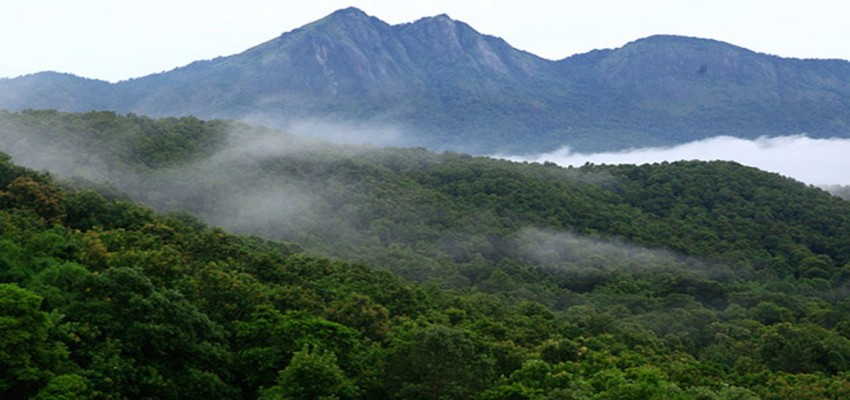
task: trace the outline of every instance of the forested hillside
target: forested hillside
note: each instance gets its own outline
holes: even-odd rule
[[[821,259],[827,275],[850,261],[850,216],[848,203],[789,179],[732,163],[685,162],[642,166],[592,166],[566,169],[551,165],[522,164],[452,153],[437,154],[420,149],[391,149],[334,145],[301,139],[276,131],[224,121],[203,121],[192,118],[154,119],[103,112],[72,114],[48,111],[0,114],[0,132],[6,151],[28,166],[49,170],[71,179],[79,176],[97,184],[100,191],[123,193],[160,211],[187,211],[212,224],[236,231],[298,243],[313,253],[367,263],[418,281],[432,281],[455,287],[476,286],[483,280],[473,263],[496,265],[506,260],[535,264],[539,241],[572,243],[580,249],[590,244],[615,248],[621,243],[635,251],[668,250],[704,261],[719,260],[735,264],[735,270],[800,277],[800,260]]]
[[[688,162],[639,166],[588,166],[570,169],[416,150],[332,146],[226,121],[30,111],[0,114],[0,139],[13,160],[60,175],[62,189],[50,176],[0,161],[0,398],[119,398],[562,399],[749,399],[840,399],[850,397],[850,300],[850,203],[786,178],[731,163]],[[230,233],[204,225],[197,219],[292,244]],[[163,216],[128,201],[132,198],[168,213]]]

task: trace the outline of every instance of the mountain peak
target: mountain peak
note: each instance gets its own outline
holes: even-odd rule
[[[471,26],[441,14],[393,26],[354,7],[345,8],[236,55],[195,63],[171,71],[116,84],[85,82],[55,73],[0,81],[0,109],[53,108],[69,110],[111,109],[157,116],[189,114],[207,118],[253,118],[269,116],[269,124],[284,127],[300,119],[325,118],[371,124],[378,121],[411,133],[410,145],[481,152],[550,150],[565,144],[585,149],[625,148],[636,144],[663,145],[719,133],[750,136],[807,132],[813,136],[850,136],[850,63],[788,60],[755,52],[716,40],[670,35],[653,35],[614,49],[597,50],[552,62],[514,48],[500,38],[478,32]]]
[[[363,11],[355,7],[350,7],[338,10],[306,26],[337,26],[349,29],[355,26],[362,26],[364,23],[368,25],[377,22],[384,23],[378,19],[367,14]]]
[[[702,50],[717,49],[723,49],[741,51],[751,53],[755,52],[721,41],[710,39],[678,35],[660,34],[650,36],[633,41],[626,44],[622,48],[649,46],[656,46],[668,48],[679,48],[677,49],[689,48]]]
[[[418,26],[440,26],[449,27],[454,29],[461,28],[467,31],[477,32],[470,26],[461,21],[454,20],[447,14],[443,13],[430,17],[425,17],[407,25]]]
[[[370,17],[365,12],[355,7],[348,7],[336,11],[330,14],[328,17],[345,17],[347,18],[356,17],[360,18],[365,17]]]
[[[775,58],[724,42],[716,40],[674,35],[653,35],[630,42],[619,48],[588,53],[572,58],[578,62],[572,68],[589,68],[593,70],[593,74],[608,82],[618,82],[618,84],[633,84],[656,88],[665,87],[678,87],[674,91],[686,97],[691,94],[677,85],[687,81],[711,82],[724,85],[737,85],[747,82],[776,83],[777,78],[774,66]]]

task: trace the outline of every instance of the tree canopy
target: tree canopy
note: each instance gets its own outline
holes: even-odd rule
[[[850,207],[846,201],[789,179],[732,163],[681,162],[639,166],[587,166],[569,169],[418,150],[337,147],[284,138],[267,158],[242,152],[234,138],[269,137],[261,128],[236,135],[222,121],[159,120],[102,113],[77,114],[36,112],[4,115],[17,126],[54,126],[38,134],[80,144],[104,132],[104,141],[91,141],[91,154],[102,158],[114,138],[95,126],[149,126],[129,137],[158,131],[188,142],[160,161],[115,156],[108,181],[82,181],[16,166],[6,154],[0,161],[0,398],[234,398],[445,399],[764,398],[845,398],[850,396],[850,298]],[[235,235],[200,220],[246,222]],[[251,207],[228,210],[229,192]],[[181,184],[186,189],[167,201],[162,194]],[[193,137],[175,133],[189,126],[198,130]]]

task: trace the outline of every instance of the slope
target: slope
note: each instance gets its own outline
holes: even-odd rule
[[[534,265],[525,238],[529,232],[552,232],[557,235],[576,235],[591,244],[595,239],[615,245],[620,239],[648,249],[667,249],[708,260],[721,261],[741,273],[800,277],[807,274],[803,261],[818,259],[824,262],[811,274],[829,278],[850,260],[850,211],[846,202],[792,180],[735,164],[686,162],[643,166],[593,166],[565,169],[549,165],[520,164],[450,153],[438,154],[419,149],[384,149],[362,146],[341,146],[306,140],[261,128],[221,121],[203,121],[192,118],[154,120],[135,116],[122,117],[112,113],[71,114],[34,111],[2,115],[5,150],[30,166],[108,184],[137,200],[164,211],[189,211],[208,222],[234,230],[300,243],[314,253],[367,263],[415,280],[429,280],[455,287],[474,287],[482,283],[478,263]],[[558,295],[540,292],[541,301],[554,302]]]
[[[19,167],[0,154],[0,369],[0,394],[12,398],[264,398],[329,396],[345,399],[579,398],[846,398],[850,351],[846,283],[849,203],[786,179],[729,163],[681,163],[640,167],[592,166],[571,170],[412,150],[345,148],[312,142],[310,155],[295,137],[285,142],[241,143],[268,152],[259,159],[229,152],[226,165],[215,145],[223,123],[183,119],[154,120],[103,113],[77,114],[30,112],[3,115],[4,128],[16,123],[47,146],[51,137],[92,144],[92,155],[116,143],[89,140],[116,126],[140,128],[122,134],[168,136],[192,126],[197,143],[168,141],[158,150],[174,156],[132,158],[109,164],[116,185],[125,169],[168,172],[147,183],[151,192],[169,184],[168,177],[194,181],[186,166],[209,158],[235,175],[224,189],[243,193],[248,176],[264,178],[252,184],[292,191],[282,180],[312,175],[340,194],[318,220],[337,229],[347,224],[388,241],[396,263],[414,265],[405,255],[428,248],[435,241],[469,260],[435,258],[430,280],[453,275],[453,264],[472,284],[454,292],[412,284],[366,267],[305,255],[295,246],[214,230],[184,214],[164,217],[125,201],[112,201],[90,191],[62,191],[48,175]],[[709,262],[658,250],[661,245],[713,260]],[[259,214],[271,217],[285,199],[277,198]],[[331,248],[360,247],[343,236]],[[224,190],[205,192],[193,200],[221,196]],[[343,221],[346,212],[362,216],[363,221]],[[657,244],[655,251],[634,245],[640,242]],[[612,235],[631,238],[633,243],[608,238]],[[240,139],[265,132],[247,130]]]
[[[567,145],[586,151],[681,143],[722,133],[746,137],[805,133],[821,137],[847,137],[850,115],[850,62],[835,60],[796,60],[762,54],[717,41],[673,36],[651,36],[612,50],[598,50],[552,62],[515,49],[499,38],[481,34],[466,24],[442,15],[393,26],[350,7],[236,55],[196,62],[170,71],[114,84],[77,81],[67,76],[61,83],[45,74],[0,81],[0,108],[19,110],[27,108],[56,108],[68,111],[110,110],[157,116],[187,116],[240,119],[279,128],[298,127],[303,135],[322,136],[324,130],[344,131],[346,126],[385,126],[397,132],[390,144],[483,153],[504,152],[517,153],[552,150]],[[385,137],[368,137],[364,140],[383,144]]]
[[[839,60],[809,60],[787,59],[755,52],[714,40],[659,35],[635,41],[619,49],[598,51],[565,59],[559,62],[564,73],[575,77],[588,87],[584,92],[593,94],[593,102],[618,114],[616,118],[629,124],[633,129],[654,134],[658,144],[696,140],[721,133],[750,138],[804,133],[814,136],[830,136],[842,131],[848,103],[850,64]]]

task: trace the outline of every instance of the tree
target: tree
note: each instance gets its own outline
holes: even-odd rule
[[[40,310],[42,298],[33,293],[14,284],[0,284],[0,398],[26,398],[33,395],[53,374],[54,370],[59,369],[63,360],[67,360],[67,349],[59,342],[51,340],[49,333],[53,326],[53,322],[48,314]]]
[[[424,327],[408,326],[405,332],[401,332],[390,344],[386,362],[386,377],[389,388],[394,397],[400,399],[466,399],[488,387],[492,379],[494,361],[485,345],[470,333],[464,330],[438,325]]]
[[[345,326],[302,311],[292,311],[282,314],[277,310],[268,306],[260,306],[248,322],[237,322],[236,329],[239,368],[244,370],[243,385],[246,391],[254,390],[258,387],[272,385],[275,381],[275,376],[284,366],[290,364],[295,353],[310,346],[341,355],[341,360],[333,360],[347,369],[351,364],[351,360],[358,351],[358,333],[352,329]]]
[[[65,210],[63,202],[64,197],[64,193],[51,184],[40,182],[29,177],[22,176],[15,179],[6,187],[6,191],[0,191],[0,207],[18,208],[30,210],[34,212],[46,222],[49,224],[57,223],[65,219]]]
[[[812,324],[794,325],[787,323],[779,323],[765,328],[764,332],[759,339],[758,348],[765,363],[773,370],[795,373],[805,373],[826,372],[832,374],[848,371],[848,360],[850,360],[850,341],[837,333]]]
[[[302,350],[295,353],[289,365],[279,373],[277,384],[270,388],[261,391],[260,400],[312,400],[351,399],[356,395],[357,389],[353,382],[347,377],[337,363],[336,356],[331,352],[305,346]]]
[[[90,398],[90,389],[85,379],[77,375],[69,374],[67,375],[59,375],[50,380],[46,386],[39,391],[37,395],[32,399],[36,400],[85,400]]]

